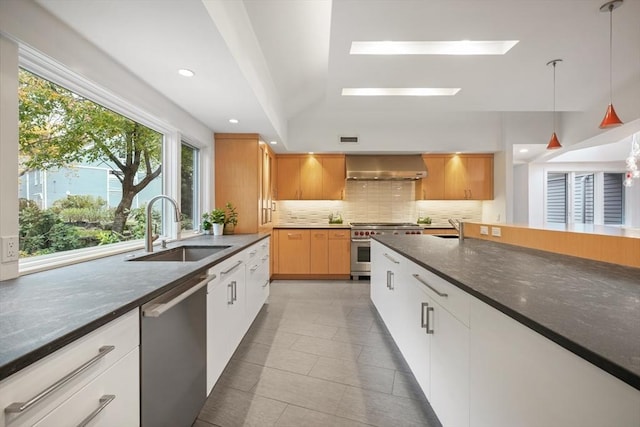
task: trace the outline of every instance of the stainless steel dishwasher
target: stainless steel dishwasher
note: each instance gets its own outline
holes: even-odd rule
[[[193,424],[206,399],[206,284],[216,276],[210,275],[205,277],[199,276],[180,285],[142,306],[141,315],[141,426],[146,427],[188,427]]]

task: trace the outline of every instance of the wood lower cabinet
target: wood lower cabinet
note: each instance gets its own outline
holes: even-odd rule
[[[416,183],[416,200],[493,200],[493,154],[462,154],[460,155],[423,155],[423,159],[427,168],[427,177]]]
[[[348,229],[279,229],[274,231],[275,237],[273,243],[274,263],[276,267],[273,272],[273,278],[348,278],[350,274],[350,233]]]
[[[277,200],[340,200],[344,198],[344,191],[346,175],[344,155],[280,155],[276,157],[277,169],[277,183],[276,196]]]

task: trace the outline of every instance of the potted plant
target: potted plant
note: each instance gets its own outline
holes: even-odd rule
[[[211,218],[210,213],[206,212],[202,214],[202,229],[205,234],[211,234],[213,225],[211,221]]]
[[[230,203],[232,202],[227,202],[225,206],[226,210],[226,217],[224,225],[224,234],[234,234],[235,228],[238,222],[238,215],[235,207]]]
[[[223,235],[223,229],[225,221],[225,211],[220,208],[214,208],[209,214],[209,219],[212,224],[213,230],[213,235]]]

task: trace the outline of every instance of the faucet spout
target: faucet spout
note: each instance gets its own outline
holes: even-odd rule
[[[460,241],[464,240],[464,222],[461,221],[457,219],[450,218],[448,221],[458,232],[458,236],[459,240]]]
[[[158,238],[153,236],[152,225],[152,207],[155,202],[160,199],[166,199],[173,205],[174,209],[175,218],[175,222],[179,222],[181,214],[177,202],[172,198],[166,195],[159,195],[154,197],[147,203],[146,210],[146,218],[145,241],[145,248],[146,252],[153,252],[153,241]]]

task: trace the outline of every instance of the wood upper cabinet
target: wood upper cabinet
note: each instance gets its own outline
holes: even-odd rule
[[[346,175],[344,155],[278,155],[277,160],[277,200],[339,200],[343,198]]]
[[[260,227],[271,221],[270,213],[272,196],[268,190],[272,184],[265,182],[273,179],[273,174],[269,165],[269,159],[273,154],[268,146],[262,143],[258,134],[215,134],[215,207],[223,208],[227,202],[231,202],[236,208],[238,215],[238,223],[235,229],[235,233],[257,233]]]
[[[445,178],[444,173],[447,156],[423,155],[423,160],[427,169],[427,177],[420,180],[416,181],[416,200],[441,200],[445,199]]]
[[[428,172],[427,177],[416,183],[416,200],[493,200],[493,154],[462,154],[460,155],[422,155]]]
[[[454,155],[449,158],[445,165],[445,199],[488,200],[493,199],[493,155],[473,155]]]

